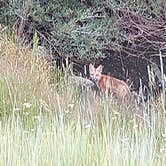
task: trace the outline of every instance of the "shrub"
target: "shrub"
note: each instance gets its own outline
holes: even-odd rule
[[[40,37],[40,42],[43,43],[52,49],[59,55],[64,57],[69,56],[73,56],[85,59],[95,57],[95,58],[104,56],[108,53],[106,51],[118,51],[126,52],[131,55],[137,54],[140,50],[142,55],[146,49],[145,47],[139,45],[143,39],[147,39],[146,45],[152,53],[156,54],[156,51],[162,47],[161,43],[165,42],[164,37],[160,43],[155,49],[152,48],[153,42],[153,36],[149,34],[151,32],[156,34],[155,42],[159,41],[161,34],[156,32],[164,25],[156,26],[156,20],[158,24],[163,23],[162,19],[164,16],[164,6],[162,1],[134,1],[129,0],[125,1],[111,0],[107,1],[96,0],[98,1],[84,0],[85,1],[67,0],[38,1],[30,0],[26,1],[20,0],[8,1],[0,1],[2,7],[0,13],[0,23],[12,27],[15,23],[14,29],[17,30],[18,35],[31,41],[35,30],[37,31]],[[136,52],[131,52],[132,47],[136,48]],[[148,36],[145,36],[146,28]],[[162,29],[160,33],[163,33]]]

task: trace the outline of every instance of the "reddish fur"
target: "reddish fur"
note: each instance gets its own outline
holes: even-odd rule
[[[101,74],[100,80],[98,82],[98,86],[102,91],[106,91],[106,89],[110,90],[108,91],[114,93],[117,97],[121,99],[128,95],[130,95],[130,91],[128,86],[124,81],[117,79],[113,77],[108,76],[103,74]]]
[[[107,89],[110,94],[111,92],[116,95],[117,98],[122,99],[125,97],[130,97],[131,95],[128,85],[123,81],[107,75],[102,74],[101,71],[102,73],[102,69],[103,67],[101,65],[96,68],[91,64],[89,65],[89,69],[91,77],[91,78],[96,80],[96,83],[101,90],[102,91],[106,91]]]

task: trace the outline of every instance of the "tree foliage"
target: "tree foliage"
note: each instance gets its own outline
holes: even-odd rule
[[[8,26],[14,29],[18,36],[26,38],[30,42],[32,41],[34,32],[37,32],[40,38],[40,43],[52,49],[60,56],[65,57],[69,56],[83,59],[96,58],[106,56],[108,52],[120,52],[132,56],[139,56],[154,55],[158,54],[158,50],[163,50],[163,54],[165,55],[166,38],[165,25],[166,13],[164,1],[160,0],[148,0],[144,1],[138,0],[110,0],[106,1],[100,0],[28,0],[1,0],[0,3],[1,7],[0,12],[0,23]]]

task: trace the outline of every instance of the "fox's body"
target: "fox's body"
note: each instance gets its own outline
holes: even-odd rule
[[[126,97],[130,97],[130,90],[128,85],[123,81],[107,75],[102,74],[102,69],[103,67],[101,65],[96,68],[91,64],[89,66],[90,76],[93,81],[95,81],[96,85],[98,86],[100,90],[104,92],[107,91],[110,93],[113,93],[119,100],[120,98],[120,100],[125,98]]]
[[[103,74],[102,73],[100,79],[97,83],[98,87],[102,90],[100,91],[106,92],[104,91],[108,90],[108,92],[115,94],[119,99],[123,99],[125,97],[130,95],[130,91],[129,88],[125,82],[121,80],[117,79],[113,77],[108,76]]]

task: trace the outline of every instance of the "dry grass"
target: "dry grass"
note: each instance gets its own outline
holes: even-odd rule
[[[158,101],[151,101],[141,107],[146,114],[142,117],[135,116],[135,114],[125,113],[123,106],[113,100],[110,103],[110,99],[104,96],[100,98],[90,91],[84,91],[72,83],[68,78],[69,72],[67,70],[62,73],[56,69],[55,75],[60,77],[51,84],[47,71],[43,70],[42,66],[39,60],[34,57],[34,53],[29,48],[14,41],[5,34],[2,34],[0,38],[1,47],[0,50],[0,114],[1,118],[0,129],[0,165],[156,165],[165,165],[166,160],[165,151],[166,153],[165,142],[166,135],[165,130],[165,108],[162,104],[160,97]]]

